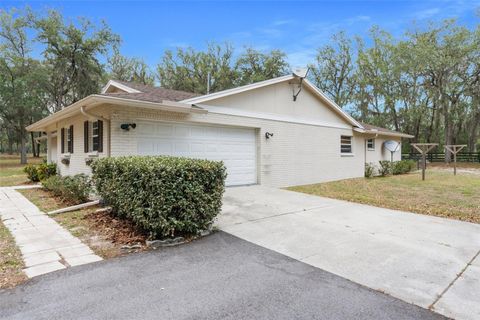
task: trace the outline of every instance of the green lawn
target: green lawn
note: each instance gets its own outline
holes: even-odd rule
[[[23,171],[24,165],[20,165],[20,157],[17,155],[8,155],[0,154],[0,187],[7,186],[21,185],[24,184],[29,183],[25,173]],[[36,164],[43,162],[43,157],[38,158],[28,157],[28,163],[31,164],[31,163]]]
[[[290,187],[289,190],[372,205],[376,206],[402,210],[478,223],[480,223],[480,175],[471,173],[461,173],[455,176],[450,172],[438,169],[429,169],[426,174],[426,181],[421,181],[421,173],[417,172],[404,175],[385,177],[378,177],[370,179],[362,178],[353,179],[310,185]]]

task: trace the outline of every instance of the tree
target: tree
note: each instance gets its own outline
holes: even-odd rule
[[[155,77],[150,70],[148,66],[142,59],[136,58],[129,58],[124,56],[120,54],[118,48],[114,48],[114,54],[108,59],[109,75],[112,79],[120,80],[123,81],[134,82],[146,85],[153,85],[155,81]]]
[[[352,100],[355,88],[355,79],[354,75],[355,71],[354,52],[352,41],[346,38],[345,32],[336,33],[332,38],[332,44],[328,44],[318,49],[315,59],[315,63],[309,66],[312,78],[315,85],[331,97],[333,101],[342,107],[347,106]]]
[[[21,163],[23,164],[27,163],[26,152],[27,135],[25,127],[29,124],[41,117],[44,110],[43,98],[44,96],[42,87],[45,83],[42,77],[45,73],[42,64],[30,57],[31,43],[27,37],[28,22],[24,15],[14,10],[8,12],[4,11],[0,12],[0,116],[5,123],[7,128],[6,132],[9,138],[10,150],[12,149],[10,140],[12,135],[20,141]]]
[[[251,48],[247,48],[245,52],[239,57],[234,67],[239,75],[235,85],[244,85],[266,80],[285,75],[288,73],[289,66],[285,59],[287,55],[279,50],[273,50],[267,53],[263,53]]]
[[[65,24],[60,13],[51,9],[46,17],[40,18],[30,14],[31,25],[38,31],[37,39],[46,46],[43,52],[45,64],[48,68],[49,82],[47,91],[52,100],[53,111],[57,111],[91,94],[98,92],[102,83],[104,72],[104,67],[99,60],[99,56],[106,56],[111,48],[119,43],[120,38],[103,22],[99,29],[86,19],[80,19],[78,28],[74,23]]]
[[[232,67],[233,48],[227,44],[221,45],[210,43],[205,52],[197,51],[190,47],[186,49],[181,48],[177,48],[175,55],[172,51],[166,51],[157,67],[157,73],[161,86],[167,88],[187,91],[202,94],[209,92],[214,92],[231,88],[235,86],[235,81],[237,77],[237,73]]]

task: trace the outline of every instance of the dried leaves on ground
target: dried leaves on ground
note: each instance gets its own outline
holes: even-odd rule
[[[14,286],[26,280],[26,275],[22,271],[24,265],[23,262],[20,250],[16,246],[15,242],[13,238],[6,227],[0,222],[0,289],[15,287]]]
[[[52,216],[55,220],[70,231],[73,235],[77,237],[85,243],[97,254],[105,258],[109,258],[119,256],[129,252],[145,250],[146,234],[134,226],[132,222],[115,217],[112,213],[105,211],[97,212],[98,206],[94,206],[80,210],[62,213]],[[31,189],[19,190],[22,194],[39,207],[42,211],[47,212],[58,209],[67,207],[71,204],[62,201],[44,189],[39,188],[37,189]]]

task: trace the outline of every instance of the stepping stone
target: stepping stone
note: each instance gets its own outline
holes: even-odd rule
[[[61,263],[57,261],[55,261],[34,266],[23,269],[26,275],[30,278],[40,275],[59,270],[64,269],[67,267]]]
[[[65,261],[71,266],[76,266],[90,263],[100,261],[102,260],[102,258],[98,256],[93,254],[88,254],[90,255],[78,256],[80,257],[65,258]]]
[[[51,262],[60,261],[61,257],[54,251],[47,251],[45,252],[41,252],[28,255],[24,256],[25,265],[26,267],[30,267]]]
[[[76,257],[87,255],[94,254],[92,250],[88,247],[87,246],[82,244],[83,245],[68,247],[61,248],[55,250],[60,253],[60,255],[66,259]]]

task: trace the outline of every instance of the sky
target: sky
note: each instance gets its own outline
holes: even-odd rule
[[[86,17],[97,23],[103,20],[122,38],[121,53],[128,56],[143,58],[149,65],[154,66],[159,62],[164,51],[168,49],[173,50],[177,47],[192,47],[200,50],[205,48],[208,42],[227,42],[233,45],[238,53],[245,47],[251,47],[263,51],[279,49],[287,54],[287,60],[292,67],[303,67],[313,61],[317,48],[327,43],[335,32],[344,31],[349,35],[367,36],[371,26],[378,26],[399,37],[414,23],[420,26],[425,25],[430,21],[439,21],[446,18],[457,18],[461,24],[474,27],[478,24],[479,18],[476,13],[480,7],[480,0],[394,1],[385,0],[367,1],[333,1],[173,1],[0,1],[0,8],[5,9],[28,6],[35,10],[44,11],[50,8],[59,9],[66,19],[74,21],[79,17]]]

